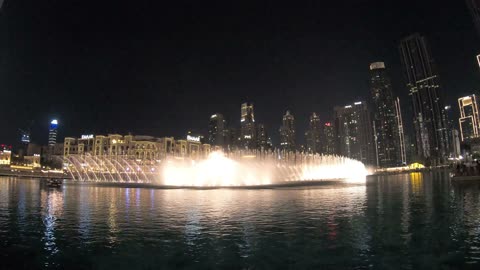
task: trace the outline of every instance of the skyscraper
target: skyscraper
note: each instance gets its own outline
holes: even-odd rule
[[[285,115],[283,117],[282,125],[279,131],[280,133],[280,141],[281,149],[288,151],[295,151],[296,147],[295,142],[295,129],[294,116],[287,110]]]
[[[449,157],[452,158],[458,158],[460,155],[460,133],[459,129],[455,123],[457,123],[454,114],[452,106],[448,105],[446,107],[445,105],[446,124],[448,132],[449,146]]]
[[[313,153],[321,153],[322,151],[322,127],[319,116],[314,112],[313,112],[309,120],[309,128],[305,134],[306,135],[307,147],[307,151]]]
[[[225,150],[230,151],[236,150],[239,146],[240,141],[239,138],[237,129],[231,127],[224,129],[225,138],[224,136],[225,142]]]
[[[209,125],[209,129],[208,142],[213,146],[218,146],[223,148],[225,145],[225,121],[223,115],[219,113],[216,113],[210,117]]]
[[[254,112],[254,108],[252,103],[243,103],[241,106],[241,136],[240,140],[243,148],[252,149],[256,148],[256,138]]]
[[[336,150],[338,154],[354,159],[358,160],[368,165],[375,165],[374,156],[373,133],[369,110],[365,102],[356,102],[353,104],[334,108],[335,115],[336,143]]]
[[[479,34],[480,36],[480,0],[466,0],[468,8],[469,8],[474,23],[477,31]]]
[[[445,119],[444,104],[439,94],[440,88],[439,78],[426,38],[418,34],[414,34],[402,40],[400,46],[400,53],[408,89],[412,97],[414,117],[413,121],[415,130],[415,135],[416,155],[421,159],[435,163],[440,163],[444,162],[448,151],[448,139]]]
[[[51,121],[49,130],[48,145],[52,147],[55,146],[57,140],[58,126],[58,121],[54,119],[54,120]]]
[[[268,143],[268,136],[267,131],[264,124],[257,124],[257,129],[256,133],[257,141],[257,145],[258,149],[261,149],[265,150],[269,148]]]
[[[330,122],[326,122],[324,125],[323,131],[324,135],[324,143],[321,145],[323,146],[322,151],[323,153],[328,155],[332,155],[336,153],[335,146],[335,130],[333,124]]]
[[[400,101],[401,100],[397,97],[395,101],[396,115],[396,125],[398,130],[399,136],[400,156],[401,164],[407,164],[407,147],[406,143],[405,136],[403,121],[401,110]]]
[[[477,62],[480,68],[480,55],[477,55],[476,58]]]
[[[475,94],[469,96],[463,97],[458,99],[459,108],[460,112],[459,124],[460,128],[460,137],[462,141],[467,141],[471,139],[479,136],[480,118],[478,106],[478,102]]]
[[[403,132],[403,126],[399,125],[398,120],[401,120],[400,107],[396,105],[396,100],[393,94],[391,81],[387,73],[384,62],[375,62],[370,65],[370,85],[373,104],[373,119],[374,135],[376,151],[376,162],[378,167],[393,167],[401,165],[405,162],[402,155],[400,130]]]

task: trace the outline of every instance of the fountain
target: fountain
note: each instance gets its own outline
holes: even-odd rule
[[[349,182],[364,182],[367,174],[365,167],[361,162],[344,157],[331,155],[316,155],[300,153],[295,153],[248,151],[238,151],[229,153],[213,152],[205,159],[193,159],[186,157],[176,156],[168,157],[162,160],[146,161],[132,159],[127,156],[108,156],[70,155],[64,158],[64,168],[71,176],[74,181],[102,183],[128,183],[178,187],[241,187],[292,184],[302,184],[312,182],[338,180]]]

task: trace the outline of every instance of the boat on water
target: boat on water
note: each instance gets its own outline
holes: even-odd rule
[[[57,178],[51,178],[47,179],[47,185],[48,187],[52,187],[56,188],[61,187],[63,183],[63,179]]]

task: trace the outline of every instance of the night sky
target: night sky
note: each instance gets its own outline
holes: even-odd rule
[[[480,89],[480,71],[474,57],[480,51],[480,42],[464,0],[416,0],[394,1],[377,0],[323,1],[172,1],[96,1],[35,1],[5,0],[0,13],[0,72],[1,114],[0,143],[15,144],[20,138],[18,129],[31,127],[33,142],[47,143],[49,119],[58,118],[60,125],[60,138],[90,133],[101,134],[112,133],[184,137],[189,129],[206,132],[210,115],[217,112],[224,114],[229,125],[239,126],[240,103],[248,101],[254,102],[257,122],[265,123],[274,141],[278,144],[278,131],[284,111],[289,108],[296,118],[298,139],[302,144],[309,114],[313,111],[320,113],[323,121],[331,120],[334,106],[369,99],[369,64],[374,61],[385,61],[390,70],[395,93],[401,97],[404,112],[410,109],[410,101],[404,84],[398,51],[399,40],[416,31],[428,36],[440,72],[445,100],[456,107],[457,98]]]

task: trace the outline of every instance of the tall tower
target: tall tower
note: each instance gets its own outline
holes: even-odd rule
[[[400,103],[400,99],[397,97],[395,101],[396,117],[396,127],[398,130],[399,138],[400,156],[401,164],[407,165],[407,148],[405,138],[404,128],[402,115]]]
[[[478,106],[478,102],[475,94],[469,96],[463,97],[458,99],[459,108],[460,112],[459,124],[460,128],[460,135],[461,141],[467,141],[471,139],[479,136],[480,118]]]
[[[322,152],[328,155],[332,155],[336,153],[335,146],[335,130],[333,124],[330,122],[326,122],[323,129],[325,142],[324,140]]]
[[[225,121],[223,115],[219,113],[216,113],[210,117],[209,125],[209,129],[208,142],[213,146],[217,146],[224,147],[225,145]]]
[[[402,40],[399,48],[407,85],[412,97],[414,117],[413,121],[415,129],[415,133],[416,153],[418,157],[436,163],[440,163],[444,162],[448,151],[448,139],[445,119],[444,104],[439,94],[440,88],[439,76],[436,70],[433,58],[425,37],[418,34],[414,34]]]
[[[282,149],[288,151],[295,151],[296,147],[295,142],[295,131],[294,116],[287,110],[285,115],[283,117],[282,125],[279,131],[280,133],[280,144]]]
[[[255,124],[254,111],[254,107],[252,103],[243,103],[241,106],[241,135],[240,140],[243,148],[252,149],[256,148]]]
[[[55,119],[51,121],[49,130],[48,145],[51,147],[55,146],[55,145],[57,141],[58,125],[58,121]]]
[[[476,56],[477,63],[479,66],[480,69],[480,54]]]
[[[257,129],[256,133],[257,141],[257,147],[264,150],[269,149],[268,140],[268,134],[264,124],[257,124]]]
[[[370,86],[373,104],[373,112],[374,136],[375,141],[377,166],[382,167],[395,167],[403,164],[402,156],[400,132],[400,128],[397,122],[399,118],[400,108],[396,106],[396,100],[393,94],[391,81],[387,73],[384,62],[375,62],[370,65]]]
[[[313,112],[309,120],[309,128],[305,135],[306,135],[307,146],[307,150],[312,153],[321,153],[322,151],[322,127],[319,116],[314,112]]]
[[[472,17],[477,31],[480,36],[480,0],[466,0],[466,2]]]
[[[356,102],[353,104],[334,108],[335,114],[336,142],[337,146],[336,147],[337,153],[343,156],[358,160],[368,165],[372,165],[376,164],[374,157],[373,134],[370,113],[365,102]]]

